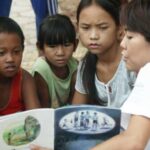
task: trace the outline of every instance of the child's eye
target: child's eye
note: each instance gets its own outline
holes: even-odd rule
[[[65,46],[67,47],[71,45],[71,43],[64,43],[64,47]]]
[[[19,54],[23,51],[20,49],[15,49],[13,52],[16,54]]]
[[[107,26],[100,26],[99,28],[102,30],[105,30],[109,27]]]
[[[80,27],[84,30],[88,30],[90,28],[87,26],[82,26]]]
[[[4,51],[0,49],[0,56],[2,56],[6,53]]]
[[[3,56],[4,54],[4,52],[0,51],[0,56]]]
[[[54,48],[58,45],[48,45],[49,48]]]

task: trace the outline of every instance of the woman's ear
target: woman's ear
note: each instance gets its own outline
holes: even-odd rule
[[[36,46],[38,50],[39,54],[39,56],[44,56],[43,49],[41,49],[39,42],[36,42]]]
[[[117,38],[119,42],[121,42],[124,36],[124,27],[120,25],[118,31]]]

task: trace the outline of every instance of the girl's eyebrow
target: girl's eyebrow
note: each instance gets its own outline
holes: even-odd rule
[[[99,23],[96,25],[108,25],[108,23],[106,22],[101,22],[103,23]]]
[[[101,22],[103,23],[99,23],[95,24],[99,26],[100,25],[108,25],[108,23],[106,22]],[[92,25],[89,23],[83,23],[85,22],[81,23],[81,25]]]
[[[81,22],[81,25],[89,25],[91,24],[87,23]]]
[[[13,49],[18,48],[22,48],[22,46],[20,45],[18,45],[12,48],[15,48]],[[6,49],[6,47],[0,46],[0,49]]]

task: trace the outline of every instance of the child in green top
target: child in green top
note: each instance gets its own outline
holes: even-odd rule
[[[51,107],[55,108],[68,104],[72,97],[74,89],[75,75],[76,77],[77,62],[72,56],[73,53],[76,47],[76,34],[75,29],[72,23],[68,17],[64,15],[63,15],[58,14],[53,16],[49,16],[43,20],[42,24],[41,24],[39,29],[37,46],[42,53],[43,51],[43,56],[38,58],[33,67],[32,72],[33,75],[35,79],[38,93],[39,97],[42,107]]]

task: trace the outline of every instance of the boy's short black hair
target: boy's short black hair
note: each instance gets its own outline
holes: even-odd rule
[[[24,40],[25,40],[23,32],[21,28],[18,24],[17,22],[16,22],[12,19],[8,17],[0,17],[0,33],[14,33],[18,35],[21,41],[22,48],[24,49]]]
[[[69,17],[60,14],[56,14],[56,15],[49,16],[44,19],[40,26],[38,36],[38,45],[41,50],[43,49],[44,45],[44,44],[51,45],[57,45],[61,44],[64,45],[66,43],[75,43],[76,39],[76,33],[75,28]]]

